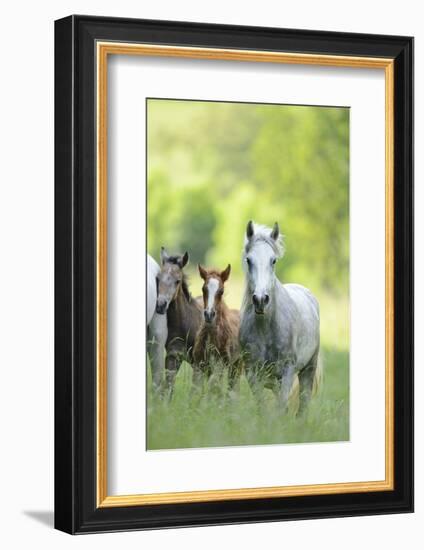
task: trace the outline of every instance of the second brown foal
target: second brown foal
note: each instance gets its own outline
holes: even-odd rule
[[[222,367],[228,368],[228,379],[229,389],[232,390],[238,377],[239,371],[239,332],[240,318],[238,310],[230,309],[226,304],[223,298],[225,282],[229,279],[231,268],[229,264],[225,270],[207,269],[198,264],[199,273],[204,282],[202,288],[204,309],[202,322],[196,337],[193,352],[193,383],[198,386],[201,382],[204,374],[209,378],[212,373],[211,363],[220,363]]]

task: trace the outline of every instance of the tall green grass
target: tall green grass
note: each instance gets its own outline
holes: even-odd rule
[[[160,399],[154,392],[149,371],[148,383],[147,446],[148,450],[186,448],[316,442],[344,441],[349,439],[349,359],[347,351],[324,348],[321,353],[324,364],[324,377],[321,389],[312,399],[307,414],[300,418],[295,416],[292,411],[285,415],[282,414],[272,392],[265,389],[264,402],[259,406],[248,385],[246,378],[242,375],[239,394],[230,398],[225,395],[225,377],[222,383],[221,391],[207,391],[200,400],[191,396],[191,384],[192,368],[184,362],[177,376],[173,397],[171,401]]]
[[[271,391],[265,390],[263,407],[259,407],[249,388],[246,378],[242,376],[238,395],[231,399],[225,397],[225,378],[219,392],[207,391],[201,401],[191,398],[191,386],[192,369],[187,363],[183,364],[177,376],[172,401],[160,400],[152,389],[150,371],[148,371],[147,449],[167,449],[203,447],[341,441],[349,440],[349,298],[317,293],[321,311],[321,358],[324,372],[321,389],[312,399],[306,415],[300,419],[293,414],[294,402],[288,415],[282,415]],[[230,307],[238,307],[243,289],[243,281],[234,277],[229,281],[230,291],[225,297]],[[198,278],[193,271],[191,285],[194,294],[201,289],[196,287]]]

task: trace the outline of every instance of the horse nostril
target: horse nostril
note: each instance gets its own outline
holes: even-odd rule
[[[269,295],[267,294],[265,294],[264,299],[264,303],[266,306],[269,302]]]
[[[258,305],[259,303],[259,301],[255,293],[252,297],[254,305]]]

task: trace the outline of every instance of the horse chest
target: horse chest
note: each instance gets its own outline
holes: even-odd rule
[[[180,308],[170,306],[168,313],[168,333],[167,348],[172,347],[185,347],[187,350],[193,347],[195,338],[200,322],[200,313],[195,308],[189,309],[187,308],[183,310]]]
[[[241,342],[244,348],[247,350],[252,361],[270,362],[283,361],[292,356],[293,352],[291,344],[292,339],[289,331],[273,323],[268,322],[267,318],[256,319],[254,316],[251,323],[245,324],[241,331]]]
[[[226,346],[226,342],[223,337],[220,331],[216,328],[203,331],[203,346],[205,350],[213,350],[219,353],[225,352]]]

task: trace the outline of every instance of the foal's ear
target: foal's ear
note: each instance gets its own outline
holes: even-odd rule
[[[189,255],[187,251],[186,251],[179,263],[180,263],[180,267],[183,268],[186,266],[189,260]]]
[[[207,276],[207,272],[205,268],[204,268],[199,264],[198,263],[198,268],[200,276],[203,280],[206,280]]]
[[[280,231],[279,232],[279,227],[278,222],[275,222],[273,228],[271,232],[270,237],[275,241],[278,239]]]
[[[247,238],[250,239],[253,237],[254,233],[254,228],[252,220],[249,220],[248,225],[247,223],[246,234]]]
[[[227,267],[224,271],[221,272],[220,276],[222,280],[223,284],[224,283],[228,280],[231,270],[231,266],[229,263]]]
[[[164,264],[169,259],[169,255],[163,246],[161,248],[160,256],[162,264]]]

